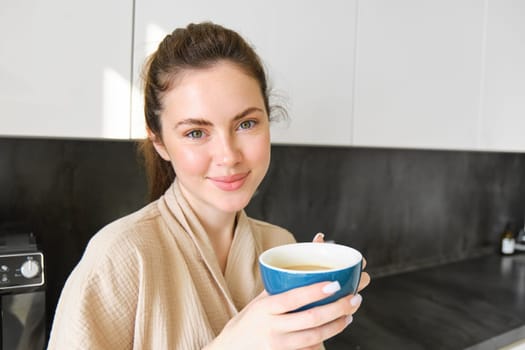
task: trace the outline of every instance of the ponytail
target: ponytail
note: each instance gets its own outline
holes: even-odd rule
[[[162,159],[155,149],[151,140],[150,139],[146,139],[139,142],[139,152],[143,155],[144,163],[148,185],[148,197],[149,201],[153,201],[159,198],[169,187],[175,179],[175,173],[171,164],[171,163]]]

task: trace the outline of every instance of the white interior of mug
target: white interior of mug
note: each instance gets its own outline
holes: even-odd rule
[[[337,270],[347,268],[355,265],[362,260],[362,256],[360,252],[353,248],[343,245],[328,243],[309,243],[301,243],[289,244],[272,248],[264,252],[260,255],[259,260],[262,264],[274,269],[298,273],[305,273],[305,271],[297,271],[284,268],[288,266],[307,265],[321,266],[329,268],[329,270]],[[308,273],[321,273],[326,272],[326,270],[313,270]]]

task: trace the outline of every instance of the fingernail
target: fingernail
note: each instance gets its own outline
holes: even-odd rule
[[[350,299],[350,304],[353,306],[358,306],[362,301],[362,296],[359,294],[357,294]]]
[[[346,318],[346,325],[350,325],[348,324],[352,323],[353,319],[353,316],[352,315],[348,315]]]
[[[337,280],[326,285],[322,288],[323,293],[328,294],[332,294],[340,290],[342,288]]]
[[[317,233],[314,237],[313,242],[315,242],[319,239],[323,240],[325,235],[322,233]]]

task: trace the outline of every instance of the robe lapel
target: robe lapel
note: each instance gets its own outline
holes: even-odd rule
[[[213,248],[207,234],[180,191],[177,180],[159,200],[159,209],[183,254],[194,283],[197,287],[200,300],[204,303],[209,321],[217,335],[229,319],[239,312],[230,293],[228,286],[219,265]],[[210,279],[213,284],[210,286]]]
[[[241,211],[237,217],[237,224],[229,254],[225,272],[225,279],[229,287],[232,298],[237,310],[240,310],[262,291],[262,285],[259,278],[258,255],[262,252],[262,248],[259,243],[255,240],[249,221],[245,212]]]

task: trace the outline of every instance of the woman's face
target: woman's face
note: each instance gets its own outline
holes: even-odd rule
[[[179,78],[173,87],[163,98],[163,111],[161,115],[162,133],[162,142],[153,142],[161,157],[171,162],[181,187],[182,191],[194,210],[201,213],[211,210],[218,210],[224,212],[237,212],[246,206],[268,170],[270,159],[270,143],[269,120],[262,95],[256,80],[246,74],[236,66],[228,62],[221,62],[209,68],[185,71]]]

